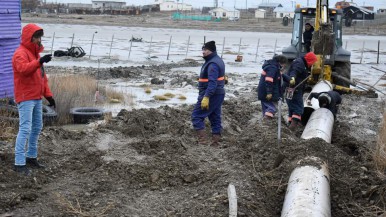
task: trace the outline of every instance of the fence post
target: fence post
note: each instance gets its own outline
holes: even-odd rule
[[[348,39],[345,43],[345,50],[347,50]]]
[[[75,34],[73,33],[71,44],[70,49],[73,45],[74,37]]]
[[[109,56],[109,60],[111,56],[111,54],[112,46],[114,38],[114,34],[113,34],[110,47]]]
[[[362,64],[363,57],[364,53],[365,41],[363,41],[362,51],[361,55],[360,64]]]
[[[240,55],[240,51],[242,38],[240,38],[239,46],[238,51],[238,55]]]
[[[90,60],[91,56],[93,44],[95,34],[93,33],[91,45],[90,50],[89,58]]]
[[[52,40],[51,53],[52,55],[53,53],[53,49],[55,36],[55,32],[54,32]]]
[[[255,57],[255,62],[257,62],[258,48],[259,50],[260,37],[258,40],[256,52]]]
[[[190,35],[189,35],[187,44],[186,55],[185,60],[187,58],[189,47],[190,39]]]
[[[172,36],[171,34],[170,38],[168,50],[167,56],[167,60],[169,60],[169,54],[172,40]]]
[[[274,50],[273,54],[274,52],[274,57],[276,55],[276,51],[277,43],[277,38],[275,41]]]
[[[148,53],[149,53],[148,59],[150,59],[151,55],[151,49],[152,41],[152,37],[151,35],[151,40],[149,45],[149,49]]]
[[[377,55],[377,64],[379,64],[380,48],[380,40],[378,40],[378,44]]]
[[[204,45],[206,42],[206,36],[204,36]]]
[[[132,40],[131,38],[130,43],[129,52],[128,59],[130,59],[130,57],[132,46]]]
[[[224,36],[222,49],[221,58],[223,58],[224,49],[225,45],[225,38]]]

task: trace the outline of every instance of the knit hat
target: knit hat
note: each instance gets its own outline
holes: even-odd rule
[[[215,41],[210,41],[206,43],[205,43],[203,47],[201,48],[203,49],[207,49],[213,52],[216,52],[216,48]]]
[[[321,93],[318,98],[319,104],[319,106],[320,108],[324,108],[328,107],[331,102],[331,97],[326,93]]]
[[[312,66],[317,60],[317,59],[316,55],[312,52],[307,52],[309,53],[305,54],[304,59],[306,60],[308,67]]]

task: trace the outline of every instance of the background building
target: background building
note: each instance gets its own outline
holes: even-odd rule
[[[0,98],[14,98],[14,84],[13,77],[12,60],[13,54],[16,49],[20,44],[21,28],[21,23],[20,12],[21,6],[19,0],[0,0],[0,10],[8,12],[6,13],[0,13],[0,20],[3,22],[0,22],[0,87]]]
[[[114,9],[121,9],[126,6],[126,2],[121,0],[92,0],[92,8],[95,9]]]
[[[219,7],[210,11],[211,16],[218,18],[238,19],[240,18],[240,11],[236,9],[232,8],[227,8]]]

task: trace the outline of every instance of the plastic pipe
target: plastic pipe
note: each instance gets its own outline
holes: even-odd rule
[[[298,166],[296,167],[289,178],[287,190],[281,215],[281,217],[330,217],[331,215],[329,176],[327,165],[320,158],[314,157],[308,157],[296,163]]]

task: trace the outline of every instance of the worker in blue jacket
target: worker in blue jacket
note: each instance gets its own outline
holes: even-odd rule
[[[288,107],[288,122],[290,123],[289,127],[292,131],[302,126],[301,121],[301,117],[303,113],[304,109],[303,97],[303,93],[305,86],[303,81],[307,78],[309,74],[309,70],[313,64],[317,61],[317,57],[313,52],[309,52],[302,57],[295,59],[290,66],[286,74],[283,75],[284,87],[295,88],[294,93],[292,99],[286,99]]]
[[[311,99],[314,98],[318,99],[320,108],[326,108],[330,110],[334,116],[334,119],[336,119],[336,115],[338,112],[338,105],[341,104],[342,100],[342,98],[340,94],[337,92],[332,90],[330,91],[317,93],[315,92],[310,94],[307,99],[307,104],[310,105],[311,103]]]
[[[204,121],[206,117],[208,117],[211,125],[212,135],[212,141],[211,145],[216,146],[220,145],[222,125],[221,118],[221,110],[225,95],[225,91],[224,87],[225,81],[225,65],[222,59],[217,55],[215,41],[208,41],[202,48],[202,52],[205,62],[202,66],[198,84],[199,94],[197,102],[193,110],[191,118],[194,129],[196,130],[199,144],[206,144],[207,140],[205,130],[205,125]]]
[[[269,120],[273,118],[277,110],[277,102],[280,100],[282,92],[281,87],[282,89],[282,77],[281,72],[285,67],[288,61],[286,57],[282,55],[278,55],[273,57],[273,59],[265,61],[262,67],[263,70],[261,74],[259,83],[258,88],[258,98],[261,102],[262,108],[263,120]]]

